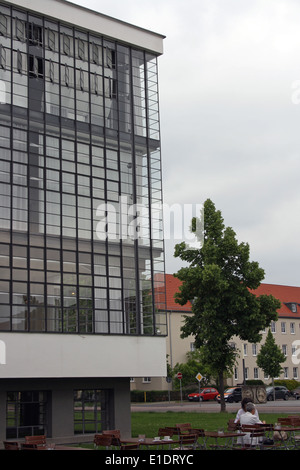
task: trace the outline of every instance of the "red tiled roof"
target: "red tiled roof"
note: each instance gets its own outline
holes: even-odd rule
[[[284,317],[300,317],[300,287],[271,284],[267,284],[263,283],[253,292],[257,295],[271,295],[281,301],[281,306],[278,310],[279,315]],[[285,304],[292,303],[297,304],[297,313],[293,313],[290,308]]]
[[[257,295],[271,295],[281,301],[281,307],[277,310],[280,317],[291,317],[300,318],[300,287],[286,286],[282,285],[268,284],[263,283],[253,292]],[[166,309],[170,311],[187,312],[191,310],[191,305],[189,301],[184,307],[175,302],[174,297],[175,293],[179,292],[179,288],[181,284],[181,281],[170,274],[165,274],[166,288]],[[290,308],[286,304],[289,303],[293,303],[297,304],[297,312],[293,313]]]
[[[179,288],[182,283],[178,278],[176,278],[172,275],[167,274],[165,275],[166,293],[166,306],[167,310],[175,311],[184,311],[186,312],[191,310],[191,303],[189,302],[185,305],[181,306],[180,304],[176,303],[174,297],[175,293],[179,292]]]

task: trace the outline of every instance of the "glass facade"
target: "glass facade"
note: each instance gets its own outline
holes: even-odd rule
[[[5,5],[0,2],[0,304],[0,331],[151,335],[166,334],[166,321],[164,313],[164,272],[160,138],[156,55],[105,38],[95,34]]]

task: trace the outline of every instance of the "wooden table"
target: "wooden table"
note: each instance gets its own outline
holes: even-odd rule
[[[77,451],[81,450],[85,451],[88,450],[92,450],[92,449],[80,447],[71,446],[65,445],[46,444],[44,445],[38,445],[34,448],[30,449],[32,450],[45,451],[49,450],[60,451]]]
[[[171,448],[172,445],[179,445],[180,441],[176,438],[175,440],[171,438],[167,440],[162,439],[144,438],[143,439],[139,438],[126,438],[124,439],[120,439],[121,443],[124,444],[138,444],[142,447],[148,448],[151,447],[156,446],[157,448],[162,447],[167,447]]]
[[[215,439],[215,443],[214,447],[218,449],[232,449],[236,439],[240,437],[241,439],[246,434],[241,432],[240,433],[236,432],[227,432],[209,431],[205,431],[206,442],[205,443],[206,445],[208,437],[209,438],[213,438]]]
[[[69,451],[67,450],[74,451],[89,451],[94,449],[79,447],[72,446],[60,445],[55,445],[54,449],[52,450],[58,450]]]

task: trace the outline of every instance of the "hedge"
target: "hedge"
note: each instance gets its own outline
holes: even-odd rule
[[[170,400],[175,401],[177,401],[181,399],[180,391],[156,391],[154,390],[150,391],[146,391],[134,390],[132,391],[131,392],[131,402],[141,403],[142,402],[153,402],[168,401],[170,395]],[[186,396],[183,391],[182,395],[184,399]]]

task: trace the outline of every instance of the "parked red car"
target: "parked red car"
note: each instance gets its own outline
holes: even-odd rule
[[[188,395],[188,400],[191,401],[199,401],[216,400],[216,398],[219,394],[218,390],[214,388],[204,388],[200,390],[200,393],[193,393]]]

